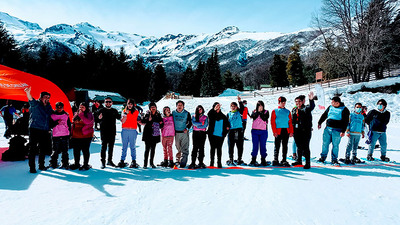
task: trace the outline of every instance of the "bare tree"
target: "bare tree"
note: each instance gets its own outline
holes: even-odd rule
[[[390,28],[389,30],[390,21],[394,18],[395,12],[394,7],[397,0],[323,0],[323,6],[321,10],[321,14],[314,17],[313,22],[322,34],[327,52],[334,62],[340,67],[346,69],[347,73],[351,76],[354,83],[365,81],[369,79],[369,71],[372,65],[381,63],[384,59],[385,45],[390,38]]]

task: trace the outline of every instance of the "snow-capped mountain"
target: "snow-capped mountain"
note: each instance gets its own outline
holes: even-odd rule
[[[32,51],[37,51],[44,43],[54,51],[62,51],[79,53],[89,44],[93,44],[97,47],[102,45],[116,51],[123,47],[128,54],[134,56],[139,54],[152,63],[163,62],[168,71],[180,71],[190,64],[195,68],[199,60],[205,60],[217,47],[222,71],[229,69],[234,72],[243,72],[249,69],[251,65],[263,63],[277,54],[287,53],[295,40],[300,41],[305,52],[314,50],[320,45],[318,32],[310,29],[292,33],[266,32],[252,32],[240,31],[236,26],[229,26],[217,33],[213,34],[187,35],[180,34],[176,35],[169,34],[159,38],[151,36],[145,36],[114,31],[107,31],[87,23],[79,23],[74,25],[58,24],[43,30],[38,24],[21,20],[0,11],[0,20],[8,31],[13,35],[22,48]]]

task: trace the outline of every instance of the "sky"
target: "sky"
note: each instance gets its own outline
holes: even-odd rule
[[[0,10],[18,18],[31,22],[37,23],[44,29],[54,25],[63,23],[72,25],[82,22],[88,22],[107,31],[117,31],[142,35],[159,37],[168,34],[189,34],[216,33],[228,26],[236,26],[243,31],[266,32],[281,32],[285,33],[298,31],[309,27],[312,16],[321,8],[322,0],[203,0],[83,0],[0,0]]]

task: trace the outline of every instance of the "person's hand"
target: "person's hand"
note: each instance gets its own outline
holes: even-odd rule
[[[290,132],[289,137],[293,137],[294,135],[295,134],[291,133]]]
[[[347,133],[346,136],[349,137],[350,137],[350,133]]]
[[[30,93],[31,91],[31,86],[28,87],[23,90],[27,93]]]
[[[318,130],[321,129],[321,125],[319,123],[318,126]]]
[[[239,102],[241,101],[241,97],[239,95],[238,98],[237,98]]]
[[[273,133],[273,136],[276,137],[279,135],[277,133]]]
[[[104,118],[103,117],[102,113],[100,113],[98,117],[100,119]]]
[[[308,96],[310,100],[313,100],[314,96],[314,93],[311,91]]]
[[[183,132],[186,134],[188,132],[187,128],[186,130],[185,128]]]
[[[365,138],[365,134],[363,132],[362,134],[362,138]]]
[[[340,134],[340,137],[344,137],[345,135],[344,131],[343,133],[342,131]]]

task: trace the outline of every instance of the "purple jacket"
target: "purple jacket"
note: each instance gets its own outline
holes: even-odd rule
[[[196,121],[195,116],[192,116],[192,120],[193,128],[194,131],[206,131],[206,130],[208,126],[208,120],[207,116],[203,114],[203,115],[200,116],[199,121],[199,122]]]
[[[173,117],[172,115],[168,117],[163,117],[163,128],[161,129],[162,131],[162,137],[175,136],[175,130]]]
[[[70,133],[68,124],[69,118],[68,114],[64,113],[65,114],[53,114],[51,115],[51,119],[55,121],[57,125],[54,127],[52,131],[53,137],[69,136]]]
[[[89,112],[88,115],[88,117],[85,117],[83,112],[78,115],[81,119],[85,125],[84,126],[82,129],[82,131],[83,135],[87,135],[93,133],[94,133],[94,118],[93,113]]]

